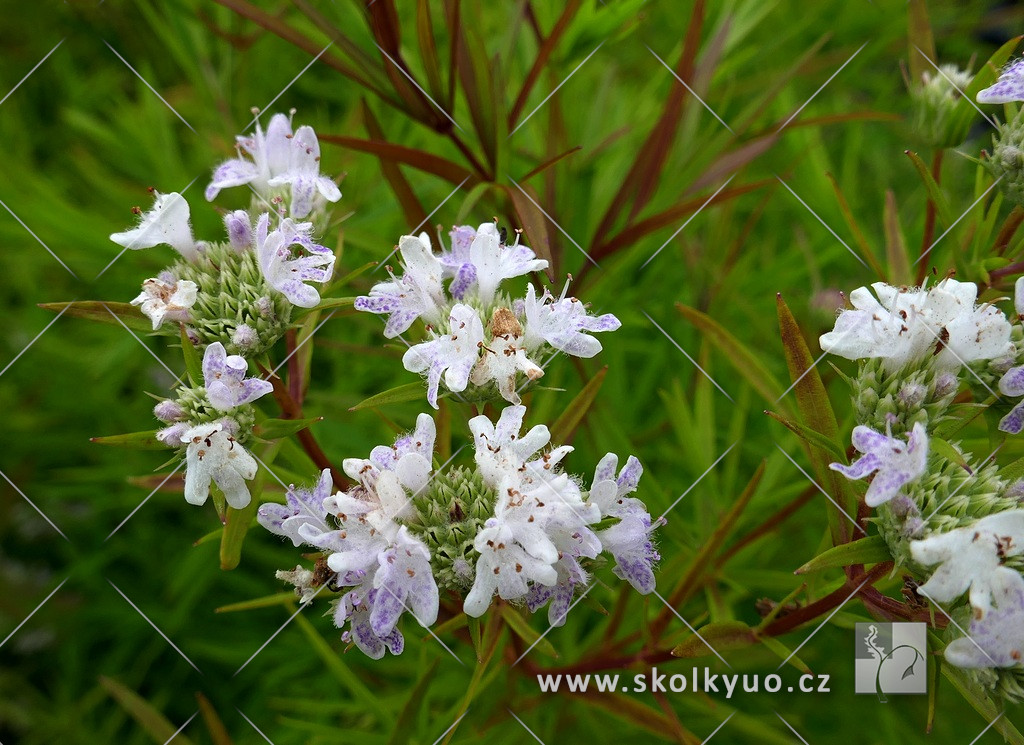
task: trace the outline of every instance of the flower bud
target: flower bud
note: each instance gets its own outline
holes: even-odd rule
[[[921,81],[910,85],[910,96],[912,104],[911,120],[914,134],[926,145],[935,148],[949,148],[958,146],[966,139],[971,123],[970,118],[956,116],[962,94],[972,80],[971,72],[961,70],[954,65],[947,64],[936,70],[923,72]]]
[[[165,399],[156,404],[153,411],[155,417],[161,421],[169,424],[181,421],[186,418],[186,413],[184,408],[176,401],[169,399]]]

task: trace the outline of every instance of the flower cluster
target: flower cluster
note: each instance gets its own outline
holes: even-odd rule
[[[271,532],[321,552],[314,568],[278,573],[279,578],[293,584],[304,601],[327,589],[333,595],[334,619],[344,636],[371,657],[379,658],[388,650],[398,655],[405,644],[397,622],[406,610],[423,626],[430,626],[438,617],[440,591],[458,593],[468,616],[482,616],[494,598],[523,603],[533,612],[547,605],[550,624],[561,625],[576,596],[584,594],[591,581],[589,568],[603,551],[615,561],[614,572],[644,594],[654,590],[653,566],[659,559],[651,534],[663,521],[653,520],[640,500],[632,497],[643,471],[639,461],[631,456],[617,474],[617,458],[610,453],[599,464],[589,491],[561,469],[561,462],[573,449],[568,446],[549,448],[550,432],[540,424],[521,434],[526,407],[510,405],[495,422],[482,415],[470,420],[475,456],[473,469],[455,467],[441,473],[432,463],[436,427],[431,416],[420,414],[414,431],[398,438],[393,445],[373,448],[368,459],[345,459],[344,471],[356,484],[347,491],[335,491],[327,470],[313,489],[290,487],[285,504],[269,503],[259,507],[258,522]]]
[[[557,298],[546,290],[539,295],[531,284],[523,298],[512,300],[498,289],[503,281],[547,268],[547,262],[519,243],[518,232],[512,246],[504,243],[504,235],[494,224],[486,223],[474,229],[466,225],[451,230],[451,249],[435,255],[427,234],[401,237],[398,247],[404,273],[378,284],[355,302],[355,309],[389,316],[383,334],[391,339],[407,331],[419,319],[426,325],[427,340],[409,347],[402,360],[406,370],[426,375],[428,403],[436,409],[440,386],[471,401],[501,398],[513,404],[520,403],[520,389],[543,375],[541,360],[555,351],[586,358],[595,356],[603,347],[590,333],[615,330],[622,324],[611,313],[593,317],[579,300],[563,295]]]
[[[853,480],[873,476],[865,494],[866,505],[877,509],[877,523],[896,561],[923,579],[918,593],[934,603],[942,603],[969,622],[968,636],[951,639],[944,652],[947,660],[958,667],[982,670],[981,683],[1012,698],[1024,698],[1024,579],[1019,558],[1024,550],[1024,492],[1018,479],[1003,474],[993,462],[977,462],[954,441],[933,447],[935,426],[946,418],[954,397],[965,384],[995,398],[994,384],[1003,396],[1017,398],[1024,396],[1024,328],[1020,325],[1024,306],[1024,277],[1016,283],[1015,315],[1010,319],[992,303],[979,304],[975,284],[946,279],[930,288],[893,287],[879,282],[850,294],[852,309],[840,311],[834,329],[820,337],[823,350],[861,362],[859,374],[853,381],[858,424],[853,431],[853,444],[861,456],[850,465],[835,463],[831,467]],[[999,422],[1000,430],[1017,435],[1024,427],[1024,403],[1018,402]]]
[[[109,236],[128,250],[167,244],[180,254],[177,262],[142,284],[142,292],[132,301],[151,321],[154,332],[183,337],[203,351],[202,385],[179,387],[176,398],[160,401],[154,415],[167,426],[155,434],[159,442],[185,452],[185,500],[202,505],[209,496],[211,483],[216,484],[228,505],[241,509],[252,499],[246,482],[254,478],[258,462],[244,447],[256,420],[252,402],[274,389],[268,380],[247,377],[251,358],[268,350],[287,331],[294,308],[314,308],[321,302],[318,290],[310,283],[324,284],[333,277],[334,253],[313,241],[314,222],[297,222],[308,216],[322,220],[326,203],[341,198],[335,182],[319,174],[319,147],[313,130],[305,125],[293,133],[289,116],[275,114],[265,134],[257,123],[255,135],[238,137],[239,148],[252,159],[229,160],[216,168],[205,196],[212,200],[223,187],[249,185],[254,194],[250,208],[224,214],[226,240],[218,242],[196,240],[190,222],[190,206],[180,193],[155,193],[154,207],[141,215],[137,227]]]

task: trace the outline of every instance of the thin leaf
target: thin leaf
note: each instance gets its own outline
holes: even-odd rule
[[[570,443],[575,432],[584,419],[593,404],[606,376],[608,368],[604,366],[591,378],[580,392],[573,399],[559,416],[550,428],[552,442],[562,444]]]
[[[101,675],[98,682],[156,743],[164,744],[173,737],[177,729],[165,716],[153,707],[150,703],[116,680]],[[191,745],[191,740],[180,734],[174,740],[179,745]]]
[[[759,639],[755,630],[746,624],[739,621],[723,621],[705,625],[694,634],[671,650],[674,657],[690,658],[701,657],[732,650],[745,648],[758,643]]]
[[[845,451],[836,442],[825,437],[813,429],[771,411],[764,411],[767,415],[779,422],[795,433],[808,444],[822,449],[839,459],[845,461],[846,457]]]
[[[303,419],[267,419],[259,423],[254,429],[254,434],[265,440],[275,440],[290,436],[309,427],[313,424],[323,420],[323,416]]]
[[[416,724],[417,717],[422,707],[424,698],[432,683],[441,659],[436,657],[433,662],[423,673],[405,703],[388,740],[386,745],[405,745],[415,740],[413,734]]]
[[[92,301],[73,301],[69,302],[42,303],[37,306],[52,312],[59,313],[63,312],[66,317],[75,317],[109,324],[118,325],[118,318],[133,331],[152,332],[152,323],[141,311],[139,307],[124,302]]]
[[[564,694],[589,705],[606,711],[615,717],[631,724],[640,729],[651,733],[660,738],[666,738],[670,732],[677,732],[679,736],[678,741],[688,745],[700,745],[701,740],[692,733],[680,727],[667,716],[631,697],[618,693],[587,693],[580,694]]]
[[[932,175],[929,166],[914,152],[908,150],[904,152],[910,159],[925,185],[929,197],[935,205],[938,215],[946,226],[951,226],[959,216],[954,213],[946,197]]]
[[[583,149],[581,145],[577,145],[548,159],[534,168],[522,177],[519,181],[523,182],[527,181],[534,176],[546,170],[563,159]]]
[[[319,141],[339,145],[350,149],[375,155],[379,158],[407,165],[437,176],[455,185],[466,181],[467,186],[475,185],[479,180],[472,173],[456,163],[424,151],[389,142],[338,135],[318,135]]]
[[[907,7],[908,13],[908,45],[909,65],[912,85],[921,85],[923,81],[923,74],[927,72],[932,74],[938,62],[932,30],[928,15],[926,0],[910,0]]]
[[[507,604],[502,604],[500,607],[502,616],[511,630],[531,648],[547,656],[556,658],[559,656],[553,645],[548,638],[537,631],[520,614],[518,610]]]
[[[383,174],[403,210],[407,223],[412,226],[424,224],[428,215],[396,161],[378,155],[379,160]],[[385,136],[381,127],[369,106],[362,100],[361,105],[362,118],[370,138],[376,141],[385,141]]]
[[[859,539],[851,542],[830,548],[815,557],[796,570],[796,574],[807,574],[828,569],[860,564],[874,564],[893,560],[887,544],[882,536],[877,535]]]
[[[204,381],[204,376],[202,370],[202,364],[198,352],[187,334],[185,325],[181,323],[180,332],[181,347],[187,375],[193,387],[201,386]]]
[[[831,183],[839,205],[840,211],[852,233],[860,251],[872,269],[881,280],[886,276],[857,221],[835,177],[830,173],[825,173]]]
[[[422,382],[417,382],[401,385],[374,395],[353,406],[348,410],[355,411],[396,403],[418,400],[424,396],[424,388]]]
[[[548,35],[543,41],[536,55],[529,71],[508,115],[508,131],[514,130],[528,98],[540,75],[546,66],[555,48],[573,19],[581,4],[580,0],[569,0],[561,14]]]
[[[109,436],[90,438],[90,442],[103,445],[132,449],[155,450],[168,450],[168,445],[156,439],[156,430],[150,430],[141,432]]]
[[[536,192],[530,185],[522,185],[518,188],[514,185],[505,189],[511,200],[515,211],[521,223],[529,246],[539,258],[547,261],[548,265],[545,273],[550,281],[554,281],[556,274],[556,269],[554,259],[552,255],[547,224],[548,219],[540,210],[535,203],[539,201]]]
[[[214,611],[216,613],[226,613],[244,611],[270,607],[274,607],[294,602],[296,598],[296,594],[290,590],[270,595],[217,607]],[[218,530],[212,535],[222,532]]]
[[[903,285],[911,282],[911,267],[906,242],[900,221],[894,192],[890,188],[886,192],[884,211],[884,220],[886,240],[886,256],[888,268],[888,281],[895,285]]]
[[[196,696],[200,712],[211,738],[213,745],[233,745],[233,742],[225,726],[214,708],[206,696],[197,691]]]

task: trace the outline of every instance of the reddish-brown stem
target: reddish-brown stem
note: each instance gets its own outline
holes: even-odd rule
[[[814,498],[818,492],[816,486],[811,485],[788,504],[756,528],[748,533],[722,553],[716,562],[716,568],[722,567],[741,550],[749,544],[770,533],[778,527],[796,512]]]
[[[925,222],[916,281],[919,286],[924,280],[928,270],[928,258],[931,252],[936,216],[936,206],[933,200],[929,197],[926,206]],[[937,185],[941,182],[941,168],[944,150],[939,147],[934,153],[932,163],[932,177]]]
[[[330,469],[335,488],[344,488],[348,481],[342,473],[331,462],[319,445],[309,428],[304,428],[295,434],[303,449],[319,469]],[[280,377],[270,374],[269,379],[274,388],[273,394],[281,410],[282,419],[304,419],[302,408],[292,395]],[[261,364],[260,369],[265,375],[269,372]]]

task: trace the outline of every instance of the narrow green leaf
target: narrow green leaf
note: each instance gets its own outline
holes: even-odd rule
[[[356,411],[390,404],[417,400],[425,397],[424,387],[421,381],[402,385],[374,395],[357,404],[348,410]]]
[[[397,720],[387,745],[405,745],[415,740],[413,733],[418,715],[421,709],[425,695],[434,681],[434,677],[441,659],[436,657],[433,662],[423,673],[407,699]]]
[[[247,506],[241,509],[236,509],[227,505],[220,548],[220,561],[222,570],[233,570],[239,565],[244,541],[246,534],[255,521],[256,512],[259,506],[265,469],[261,468],[256,477],[249,485],[251,496],[251,500]]]
[[[788,409],[786,402],[778,402],[785,389],[763,362],[760,356],[754,354],[728,330],[705,313],[677,302],[676,308],[682,315],[702,332],[705,338],[722,353],[725,357],[746,380],[750,386],[762,396],[768,403]]]
[[[214,708],[206,696],[201,693],[197,692],[196,696],[201,714],[211,738],[213,745],[233,745],[233,742],[225,726]]]
[[[255,609],[278,606],[292,602],[296,599],[295,593],[291,591],[285,591],[262,597],[238,602],[218,607],[213,611],[216,613],[227,613],[252,610]]]
[[[456,185],[468,180],[465,185],[474,185],[478,180],[472,173],[456,163],[420,150],[388,142],[325,134],[318,137],[319,141],[335,144],[351,149],[372,154],[381,159],[386,159],[407,165],[437,176]]]
[[[581,423],[585,418],[593,403],[603,383],[607,373],[608,366],[604,366],[591,378],[580,392],[573,399],[559,416],[550,428],[551,436],[551,442],[562,444],[568,443]]]
[[[759,639],[755,630],[746,624],[739,621],[722,621],[708,624],[700,628],[698,633],[689,637],[671,650],[674,657],[694,658],[712,655],[716,652],[720,654],[725,651],[745,648],[758,643]]]
[[[825,173],[831,183],[839,205],[840,211],[852,233],[857,245],[868,264],[880,279],[885,279],[885,274],[874,253],[847,201],[838,182],[832,173]]]
[[[802,673],[807,674],[812,672],[809,666],[797,655],[792,652],[786,644],[776,637],[764,636],[759,636],[761,644],[777,655],[782,660]]]
[[[799,411],[804,424],[821,435],[826,440],[839,441],[838,427],[832,406],[799,325],[780,294],[776,298],[781,337]],[[850,518],[856,515],[856,500],[845,479],[829,468],[830,460],[821,449],[806,447],[818,483],[837,501],[838,507],[830,500],[826,502],[833,542],[837,545],[849,541],[851,534]]]
[[[188,336],[184,324],[180,326],[180,338],[187,375],[192,386],[201,386],[205,380],[202,371],[202,364],[198,352]]]
[[[908,45],[909,65],[912,85],[922,85],[924,73],[934,74],[935,66],[939,64],[937,57],[933,35],[928,13],[926,0],[910,0],[907,7],[908,13]]]
[[[969,472],[973,472],[968,463],[968,462],[960,451],[945,439],[933,436],[929,438],[929,448],[951,462],[960,466]]]
[[[322,298],[321,302],[314,308],[304,309],[298,309],[293,313],[292,320],[295,321],[300,320],[311,313],[352,307],[357,297],[342,297],[340,298]]]
[[[935,180],[932,175],[929,166],[914,152],[908,150],[904,153],[909,157],[925,186],[931,201],[935,204],[937,214],[946,226],[952,226],[959,216],[954,213],[948,200]]]
[[[131,449],[156,450],[167,450],[168,446],[155,438],[156,430],[150,430],[141,432],[90,438],[90,442],[98,444]]]
[[[139,307],[123,302],[97,301],[73,301],[68,302],[40,303],[38,307],[57,313],[63,312],[65,316],[81,318],[108,324],[119,325],[118,319],[131,329],[135,331],[152,332],[152,323],[141,311]]]
[[[177,728],[160,712],[153,707],[150,703],[116,680],[101,675],[98,680],[101,686],[142,728],[156,743],[165,743],[176,734]],[[179,745],[191,745],[191,740],[180,734],[174,740]]]
[[[898,285],[909,284],[912,280],[910,261],[905,239],[900,221],[894,192],[890,188],[886,193],[884,209],[884,220],[886,240],[886,254],[888,269],[888,280],[891,284]]]
[[[796,570],[796,574],[806,574],[832,568],[842,567],[859,564],[874,564],[892,560],[892,556],[884,539],[877,535],[859,539],[851,542],[830,548],[815,557]]]
[[[842,461],[846,461],[846,455],[844,449],[834,441],[830,440],[811,428],[782,416],[772,411],[764,411],[767,415],[781,423],[800,437],[807,443],[824,450]]]
[[[518,610],[507,604],[501,604],[500,607],[502,616],[511,630],[525,642],[532,649],[548,656],[557,658],[559,655],[547,637],[542,637],[520,614]]]
[[[256,436],[266,440],[274,440],[290,436],[309,427],[313,424],[323,420],[323,416],[303,419],[267,419],[256,425],[253,431]]]

